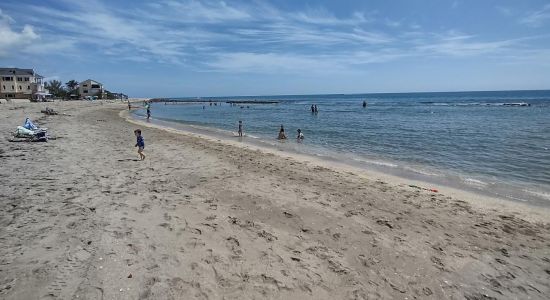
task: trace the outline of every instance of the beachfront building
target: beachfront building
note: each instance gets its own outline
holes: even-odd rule
[[[128,99],[128,95],[121,93],[112,93],[108,91],[106,91],[107,99],[117,99],[124,100]]]
[[[80,96],[84,98],[89,97],[96,97],[100,99],[103,99],[105,95],[105,90],[102,84],[96,81],[89,79],[79,83],[78,91]]]
[[[32,69],[6,68],[0,68],[0,98],[7,99],[41,99],[50,94],[48,92],[44,87],[43,78]]]

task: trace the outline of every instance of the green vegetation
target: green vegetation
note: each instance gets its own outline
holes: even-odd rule
[[[67,95],[67,91],[64,88],[60,80],[51,80],[50,81],[45,83],[45,87],[54,97],[58,97],[63,98]]]

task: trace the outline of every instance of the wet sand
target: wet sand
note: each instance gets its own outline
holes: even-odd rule
[[[550,230],[548,210],[542,208],[530,209],[515,205],[484,205],[459,193],[436,193],[419,190],[381,176],[366,176],[353,171],[255,149],[150,127],[141,127],[145,138],[147,160],[138,162],[133,131],[137,126],[118,116],[126,104],[67,102],[46,105],[68,115],[47,116],[39,114],[46,104],[0,104],[0,181],[0,299],[376,299],[546,299],[550,292]],[[26,116],[33,118],[59,138],[46,143],[9,143],[6,138]]]

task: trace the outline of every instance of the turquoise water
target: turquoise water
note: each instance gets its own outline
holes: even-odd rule
[[[353,165],[376,168],[406,176],[418,176],[436,183],[458,185],[481,190],[518,200],[530,201],[538,204],[550,203],[550,91],[515,91],[509,92],[406,93],[398,94],[326,95],[206,98],[201,100],[217,102],[217,106],[206,103],[172,104],[156,103],[152,105],[153,119],[178,122],[215,129],[232,137],[239,120],[243,121],[246,140],[257,140],[280,147],[275,138],[282,123],[290,139],[285,142],[285,147],[300,152],[344,160]],[[279,104],[246,104],[234,106],[227,104],[227,100],[276,100]],[[300,127],[306,138],[299,146],[293,138]],[[311,114],[310,106],[315,103],[320,111],[316,114]],[[525,103],[531,106],[514,106],[518,103]],[[361,107],[364,100],[368,103],[366,108]],[[181,98],[181,101],[198,100]],[[143,111],[138,111],[137,115],[143,115]]]

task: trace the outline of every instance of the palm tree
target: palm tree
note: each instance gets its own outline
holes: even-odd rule
[[[78,86],[80,84],[75,80],[71,80],[65,83],[65,84],[68,89],[69,93],[70,92],[74,91]]]
[[[50,93],[56,97],[62,97],[65,95],[65,91],[62,85],[61,81],[56,80],[52,80],[50,81],[45,83],[45,87]]]

